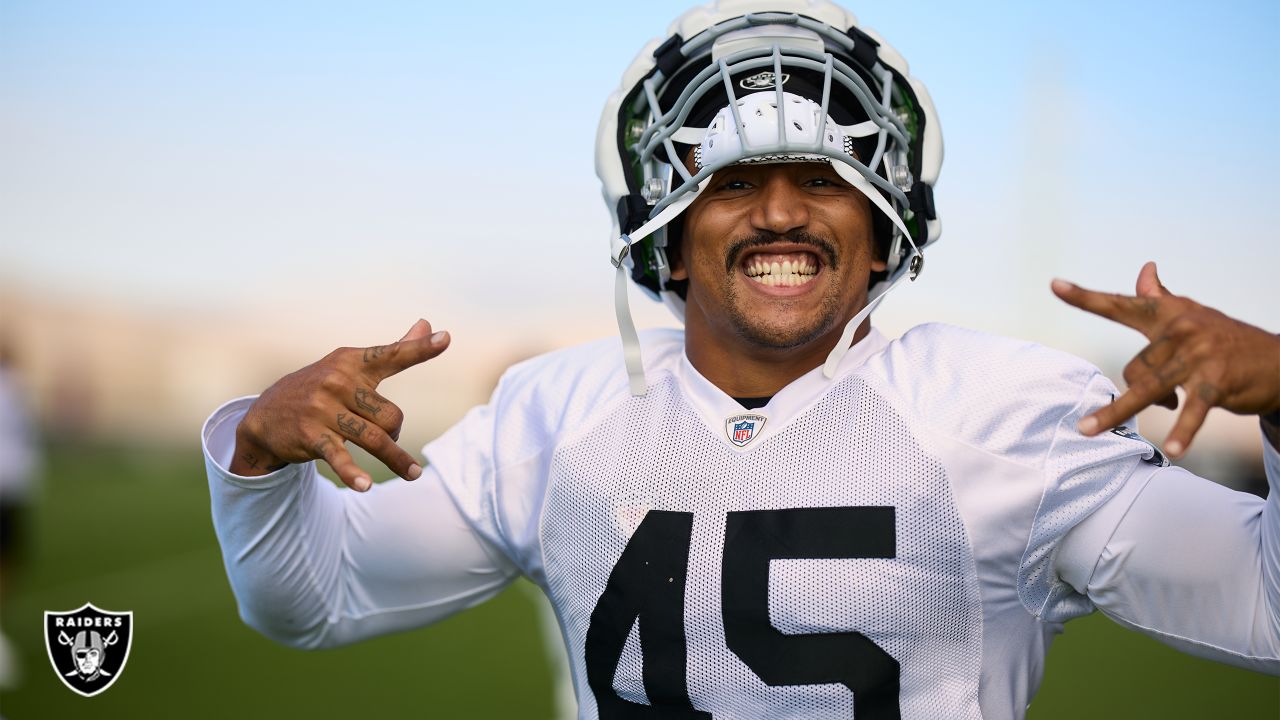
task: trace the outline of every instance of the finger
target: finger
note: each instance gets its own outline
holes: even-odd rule
[[[1125,325],[1145,333],[1155,322],[1159,305],[1159,298],[1133,297],[1088,290],[1063,280],[1056,279],[1051,282],[1052,291],[1062,300],[1075,307]]]
[[[347,406],[361,416],[382,428],[393,440],[397,440],[404,420],[403,412],[393,403],[372,389],[357,387],[352,392]]]
[[[344,437],[363,448],[399,476],[407,480],[417,479],[421,474],[421,468],[413,457],[401,448],[379,427],[351,413],[338,413],[336,417],[337,427]]]
[[[1162,284],[1158,277],[1156,263],[1149,261],[1141,268],[1136,285],[1136,295],[1140,297],[1153,298],[1173,295]]]
[[[1201,427],[1210,408],[1216,404],[1216,399],[1212,396],[1213,392],[1210,386],[1202,384],[1195,390],[1187,393],[1187,402],[1165,442],[1165,449],[1172,458],[1178,459],[1185,453],[1195,435]]]
[[[1129,376],[1133,372],[1135,379],[1140,373],[1151,371],[1164,365],[1177,353],[1177,343],[1167,335],[1162,335],[1145,346],[1130,362],[1125,369],[1125,381],[1131,383],[1135,380]]]
[[[408,331],[398,342],[401,342],[431,335],[431,326],[426,320],[420,318],[412,325]]]
[[[1120,425],[1143,409],[1164,400],[1172,390],[1159,384],[1152,375],[1141,378],[1124,393],[1110,404],[1082,418],[1077,425],[1078,431],[1087,436],[1092,436]]]
[[[1174,376],[1179,368],[1185,368],[1181,361],[1171,362],[1176,352],[1176,343],[1167,336],[1161,336],[1142,349],[1125,367],[1122,374],[1125,381],[1130,387],[1142,382],[1144,377],[1154,373],[1158,379]],[[1179,402],[1176,393],[1171,390],[1153,403],[1172,410],[1177,408]]]
[[[375,385],[385,379],[415,365],[437,356],[449,346],[450,335],[444,331],[439,331],[427,336],[383,346],[365,348],[363,355],[365,373]]]
[[[330,466],[344,484],[353,489],[362,492],[366,491],[372,486],[371,478],[355,462],[339,440],[329,433],[322,433],[310,447],[311,456],[322,459]]]
[[[374,346],[364,348],[362,352],[362,359],[364,363],[371,364],[377,363],[399,343],[426,337],[431,335],[431,324],[420,317],[397,342],[386,345]]]

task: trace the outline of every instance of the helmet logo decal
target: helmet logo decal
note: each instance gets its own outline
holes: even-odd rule
[[[742,88],[750,90],[762,90],[775,87],[775,73],[772,71],[763,71],[739,81],[739,84]],[[781,76],[781,84],[785,85],[791,76],[784,72]]]

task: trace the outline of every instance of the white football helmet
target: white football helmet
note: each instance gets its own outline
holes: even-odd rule
[[[849,346],[855,329],[891,288],[904,278],[915,279],[924,264],[921,251],[940,236],[941,228],[931,195],[944,155],[936,112],[924,86],[909,75],[907,62],[872,30],[859,27],[853,14],[825,0],[726,0],[693,8],[642,49],[605,105],[596,138],[596,169],[614,219],[611,259],[616,269],[615,302],[633,394],[646,392],[639,345],[627,302],[627,275],[651,296],[663,300],[682,321],[684,312],[683,283],[672,281],[666,251],[681,228],[671,223],[699,194],[715,171],[740,162],[829,161],[842,178],[864,193],[878,209],[876,235],[889,269],[873,278],[867,307],[851,320],[824,367],[829,377]],[[694,172],[681,161],[693,152]]]

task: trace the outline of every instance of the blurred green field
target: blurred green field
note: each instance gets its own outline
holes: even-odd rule
[[[63,447],[50,450],[41,500],[31,523],[27,560],[0,611],[0,623],[23,652],[24,681],[18,690],[0,694],[0,713],[10,720],[30,718],[234,717],[543,718],[551,716],[551,677],[542,644],[531,586],[521,583],[486,605],[435,626],[342,649],[307,653],[276,646],[239,623],[213,535],[200,450],[175,450]],[[1035,720],[1062,718],[1280,718],[1280,680],[1185,657],[1096,616],[1072,623],[1049,656],[1047,680],[1029,715]],[[133,610],[136,634],[128,665],[117,684],[100,696],[87,699],[71,693],[54,675],[43,648],[42,611],[75,609],[88,600],[108,610]]]

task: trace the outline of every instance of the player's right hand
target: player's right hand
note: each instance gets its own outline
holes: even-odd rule
[[[343,444],[348,441],[358,444],[403,479],[414,480],[422,474],[422,468],[412,456],[396,444],[404,417],[401,410],[375,390],[380,382],[393,375],[436,356],[446,349],[451,339],[445,331],[433,333],[429,322],[419,319],[398,343],[365,348],[338,348],[317,362],[278,380],[255,401],[238,426],[235,453],[230,469],[235,475],[262,475],[290,464],[323,459],[346,485],[361,492],[372,486],[370,475],[356,464]]]

